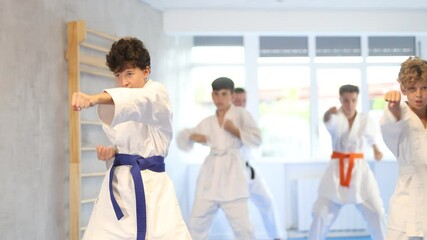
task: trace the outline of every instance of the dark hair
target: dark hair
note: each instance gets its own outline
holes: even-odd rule
[[[112,72],[120,72],[128,68],[132,68],[137,67],[143,70],[150,66],[150,56],[148,51],[145,47],[142,41],[136,38],[130,37],[126,37],[128,38],[123,38],[117,41],[112,44],[110,52],[106,56],[107,65]]]
[[[234,92],[234,82],[229,78],[225,77],[221,77],[214,80],[211,85],[212,85],[212,89],[213,91],[217,91],[223,89],[227,89],[231,91],[232,92]]]
[[[235,93],[246,93],[246,90],[245,89],[240,87],[236,87],[234,90]]]
[[[340,87],[339,92],[340,96],[341,96],[345,93],[355,93],[359,94],[359,88],[357,86],[348,84],[346,85],[344,85]]]

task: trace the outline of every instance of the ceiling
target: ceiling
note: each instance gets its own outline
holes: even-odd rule
[[[427,0],[343,0],[139,0],[148,4],[154,8],[162,11],[175,10],[199,10],[203,9],[222,10],[304,10],[427,10]]]

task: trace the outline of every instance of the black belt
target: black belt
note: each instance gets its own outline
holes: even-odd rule
[[[246,166],[250,169],[251,173],[250,178],[252,181],[255,177],[255,171],[253,167],[248,163],[250,162],[246,162]]]

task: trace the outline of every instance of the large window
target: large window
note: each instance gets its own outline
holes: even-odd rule
[[[310,89],[310,68],[306,66],[267,66],[258,67],[259,108],[260,114],[260,118],[259,122],[263,137],[262,154],[265,157],[276,158],[282,161],[287,159],[291,159],[310,158],[310,151],[300,151],[304,148],[309,150],[311,146],[310,133],[310,101],[309,97]]]
[[[331,151],[331,140],[322,120],[324,112],[331,107],[340,105],[338,90],[342,84],[353,84],[359,86],[361,92],[359,96],[358,111],[369,114],[378,126],[385,104],[383,97],[386,90],[399,88],[396,80],[400,65],[407,57],[415,55],[415,37],[407,36],[313,36],[259,36],[252,35],[243,37],[196,37],[192,51],[193,66],[191,70],[191,75],[188,98],[189,107],[192,111],[191,125],[195,125],[203,118],[212,114],[215,108],[212,103],[210,83],[217,77],[226,76],[234,80],[236,85],[259,91],[252,91],[250,97],[256,99],[255,110],[262,133],[263,141],[261,152],[263,158],[278,161],[328,161]],[[379,134],[379,144],[388,159],[394,158],[386,148]],[[372,158],[371,150],[367,149],[367,158]],[[249,38],[250,47],[245,46],[246,38]],[[247,56],[258,56],[254,60]],[[258,49],[253,43],[258,43]]]

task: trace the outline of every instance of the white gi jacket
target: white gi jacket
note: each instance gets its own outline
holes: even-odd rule
[[[102,123],[103,128],[110,141],[117,147],[119,153],[128,154],[135,154],[145,157],[157,155],[166,157],[172,136],[172,112],[166,88],[160,83],[148,80],[143,88],[120,88],[106,89],[113,99],[115,105],[98,105],[98,115]],[[113,186],[115,196],[125,216],[121,220],[117,220],[109,195],[109,173],[105,177],[98,198],[95,204],[84,236],[85,240],[130,239],[135,240],[137,235],[135,193],[133,181],[130,171],[130,166],[119,166],[115,168]],[[147,221],[147,230],[146,239],[191,239],[181,215],[173,184],[165,172],[158,173],[148,170],[141,171],[145,190]]]
[[[390,202],[388,222],[388,228],[394,230],[405,232],[408,237],[425,237],[427,234],[427,138],[427,132],[418,116],[412,111],[406,103],[401,102],[401,120],[397,121],[387,107],[381,120],[381,128],[385,144],[395,156],[397,160],[399,168],[399,176],[395,190]]]
[[[194,143],[190,138],[191,133],[197,133],[205,135],[207,139],[206,145],[212,149],[206,158],[200,169],[196,189],[196,198],[215,201],[229,201],[241,198],[249,198],[247,182],[245,175],[245,166],[239,149],[244,145],[250,147],[258,147],[261,143],[261,133],[256,123],[250,114],[244,108],[231,105],[224,118],[224,122],[228,119],[232,121],[236,127],[240,130],[241,139],[239,139],[220,126],[216,115],[208,117],[201,121],[195,129],[181,131],[178,137],[178,147],[183,150],[190,150]]]
[[[344,187],[340,185],[339,163],[338,159],[332,159],[329,164],[321,180],[319,187],[319,194],[334,202],[339,204],[356,203],[361,203],[366,199],[372,197],[379,197],[379,190],[373,174],[367,162],[363,159],[355,159],[352,174],[352,178],[349,187]],[[365,114],[357,112],[351,130],[347,119],[341,109],[337,114],[332,114],[328,122],[325,123],[326,127],[330,134],[332,139],[332,147],[333,151],[344,153],[364,153],[365,141],[371,147],[375,142],[375,126],[370,118]],[[349,163],[347,158],[345,164],[345,173]]]

